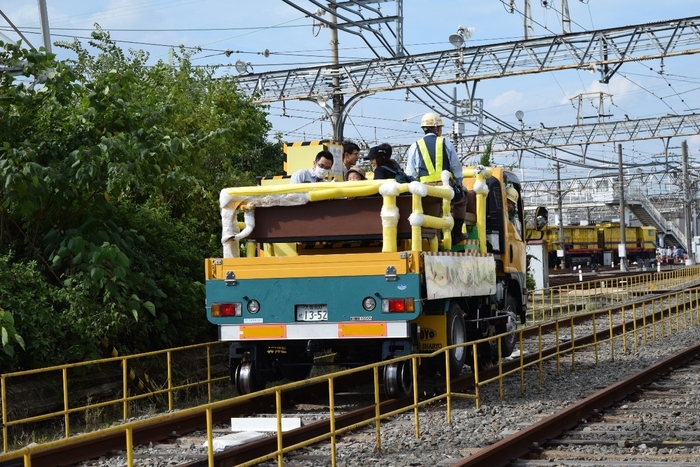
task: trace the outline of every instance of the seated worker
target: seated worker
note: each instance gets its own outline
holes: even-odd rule
[[[343,176],[343,180],[348,181],[348,173],[351,167],[356,166],[359,155],[360,149],[358,145],[354,143],[350,142],[344,142],[343,145],[343,155],[342,162]]]
[[[395,160],[391,159],[392,151],[392,147],[387,143],[383,143],[371,148],[365,159],[370,161],[373,171],[375,180],[382,179],[395,179],[397,175],[404,173],[400,166]]]
[[[346,181],[359,181],[366,180],[365,170],[360,167],[356,165],[352,165],[347,171],[346,176]]]
[[[301,169],[297,171],[291,176],[290,183],[315,183],[325,181],[326,176],[333,166],[333,154],[326,150],[322,150],[316,155],[315,160],[311,169]]]
[[[517,232],[519,239],[521,234],[521,228],[520,217],[517,208],[517,204],[519,199],[519,195],[516,189],[509,185],[506,189],[507,206],[508,218],[514,229]]]

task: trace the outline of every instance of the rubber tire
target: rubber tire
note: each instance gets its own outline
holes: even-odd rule
[[[464,319],[464,315],[462,310],[457,302],[452,300],[447,315],[447,326],[446,333],[448,346],[458,344],[462,344],[466,343],[466,327]],[[450,376],[453,378],[459,376],[466,361],[468,350],[466,346],[463,346],[450,350],[449,354],[450,370]],[[445,364],[443,355],[440,367],[444,370]]]
[[[518,313],[517,306],[517,301],[510,295],[506,295],[505,308],[509,316],[506,328],[503,332],[511,331],[517,329],[517,321],[516,321]],[[513,333],[501,338],[501,354],[503,358],[509,357],[513,352],[517,343],[517,334]]]
[[[385,393],[388,398],[399,398],[407,396],[411,394],[413,387],[412,366],[412,362],[410,360],[389,364],[384,367],[383,380]]]

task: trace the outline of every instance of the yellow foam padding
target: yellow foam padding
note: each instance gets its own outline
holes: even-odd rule
[[[384,275],[388,266],[395,266],[397,274],[415,273],[420,271],[420,264],[419,252],[395,252],[393,253],[333,254],[274,257],[208,259],[205,263],[205,275],[207,280],[223,280],[227,271],[234,271],[237,280],[251,279],[358,276]]]
[[[379,193],[379,188],[387,180],[366,180],[364,181],[335,182],[288,184],[226,188],[221,191],[228,196],[235,199],[234,204],[245,204],[243,198],[259,196],[280,195],[295,193],[309,193],[309,201],[317,201],[347,197],[369,196]],[[427,195],[450,200],[453,191],[448,187],[427,185]],[[409,189],[408,184],[399,184],[399,193],[406,193]],[[238,206],[226,206],[231,209]]]
[[[384,180],[373,181],[364,180],[366,181],[343,182],[323,183],[323,189],[316,190],[309,193],[309,201],[319,201],[347,197],[349,198],[361,196],[370,196],[379,193],[379,188]]]
[[[346,197],[369,196],[379,193],[379,188],[385,180],[377,181],[335,182],[309,183],[289,184],[290,183],[260,186],[238,187],[225,188],[221,192],[231,199],[227,204],[226,209],[237,209],[239,204],[245,209],[249,198],[260,196],[282,195],[296,193],[309,193],[309,200],[314,201]]]

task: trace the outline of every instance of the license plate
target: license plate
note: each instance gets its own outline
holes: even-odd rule
[[[302,321],[306,322],[313,321],[328,321],[328,314],[327,305],[296,305],[296,321]]]

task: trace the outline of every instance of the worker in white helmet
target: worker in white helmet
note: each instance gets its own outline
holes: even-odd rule
[[[441,184],[441,172],[447,169],[452,175],[451,185],[461,188],[461,197],[452,199],[452,215],[454,219],[454,226],[452,230],[452,241],[456,244],[466,240],[466,236],[462,231],[466,214],[467,196],[463,195],[466,191],[462,185],[463,175],[463,169],[454,147],[450,141],[442,136],[443,123],[441,118],[437,113],[429,112],[422,117],[420,125],[426,135],[411,145],[408,151],[405,170],[406,174],[418,178],[421,182],[431,184]]]
[[[519,216],[517,207],[518,205],[519,195],[516,189],[512,186],[508,186],[506,189],[507,211],[509,220],[518,234],[518,238],[522,235],[521,228],[520,216]]]

